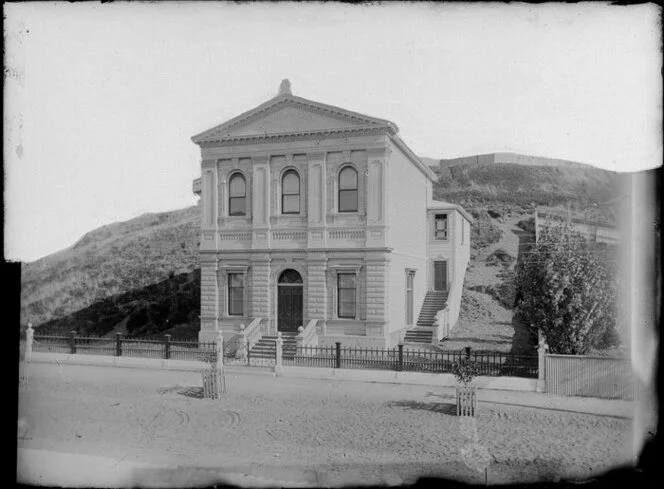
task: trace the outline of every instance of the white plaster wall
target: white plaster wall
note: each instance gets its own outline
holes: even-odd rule
[[[431,184],[427,177],[395,146],[391,146],[392,151],[389,157],[387,168],[388,174],[387,202],[389,229],[389,238],[388,245],[392,250],[389,266],[389,290],[388,317],[390,322],[388,334],[404,329],[406,325],[406,269],[416,269],[414,284],[414,298],[413,325],[415,324],[427,289],[426,255],[427,251],[427,233],[426,210]],[[394,334],[390,342],[395,340]]]

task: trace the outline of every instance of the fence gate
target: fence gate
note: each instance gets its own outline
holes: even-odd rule
[[[631,363],[627,358],[598,357],[545,354],[546,392],[560,395],[573,396],[582,396],[617,399],[634,399],[634,393]]]

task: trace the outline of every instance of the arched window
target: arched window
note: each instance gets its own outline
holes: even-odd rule
[[[298,173],[294,170],[287,170],[282,177],[282,214],[300,214],[300,179]]]
[[[295,270],[291,269],[287,269],[281,274],[278,280],[279,284],[301,284],[303,283],[301,275]]]
[[[339,212],[358,212],[358,175],[354,168],[347,166],[339,174],[338,208]]]
[[[236,173],[231,176],[229,183],[229,216],[241,216],[246,215],[246,181],[242,174]]]

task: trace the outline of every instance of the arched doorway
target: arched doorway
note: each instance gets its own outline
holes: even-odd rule
[[[278,303],[277,326],[278,331],[285,332],[297,332],[303,321],[303,281],[301,275],[296,271],[292,269],[287,269],[280,274],[278,281]]]

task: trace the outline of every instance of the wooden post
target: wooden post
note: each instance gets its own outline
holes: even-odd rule
[[[240,343],[237,347],[240,352],[240,359],[244,362],[248,362],[249,359],[248,342],[245,330],[245,325],[241,323],[240,328],[241,333],[238,339]]]
[[[280,375],[283,371],[283,340],[281,332],[277,332],[277,338],[275,342],[275,347],[276,345],[275,352],[275,375]]]
[[[164,354],[164,359],[168,360],[169,358],[170,360],[170,343],[171,335],[166,333],[165,337]]]
[[[70,352],[72,355],[77,353],[76,352],[76,332],[77,331],[73,330],[70,333]]]
[[[341,343],[339,342],[335,342],[336,347],[335,364],[335,368],[340,368],[341,366]]]
[[[28,325],[26,332],[26,340],[25,361],[30,363],[31,359],[33,346],[34,336],[34,331],[30,322]]]
[[[538,333],[538,378],[536,390],[541,393],[546,392],[546,377],[545,366],[546,352],[548,347],[543,336],[539,330]]]
[[[217,331],[217,335],[215,339],[215,349],[216,353],[217,363],[223,367],[224,359],[224,342],[223,335],[221,331]]]

